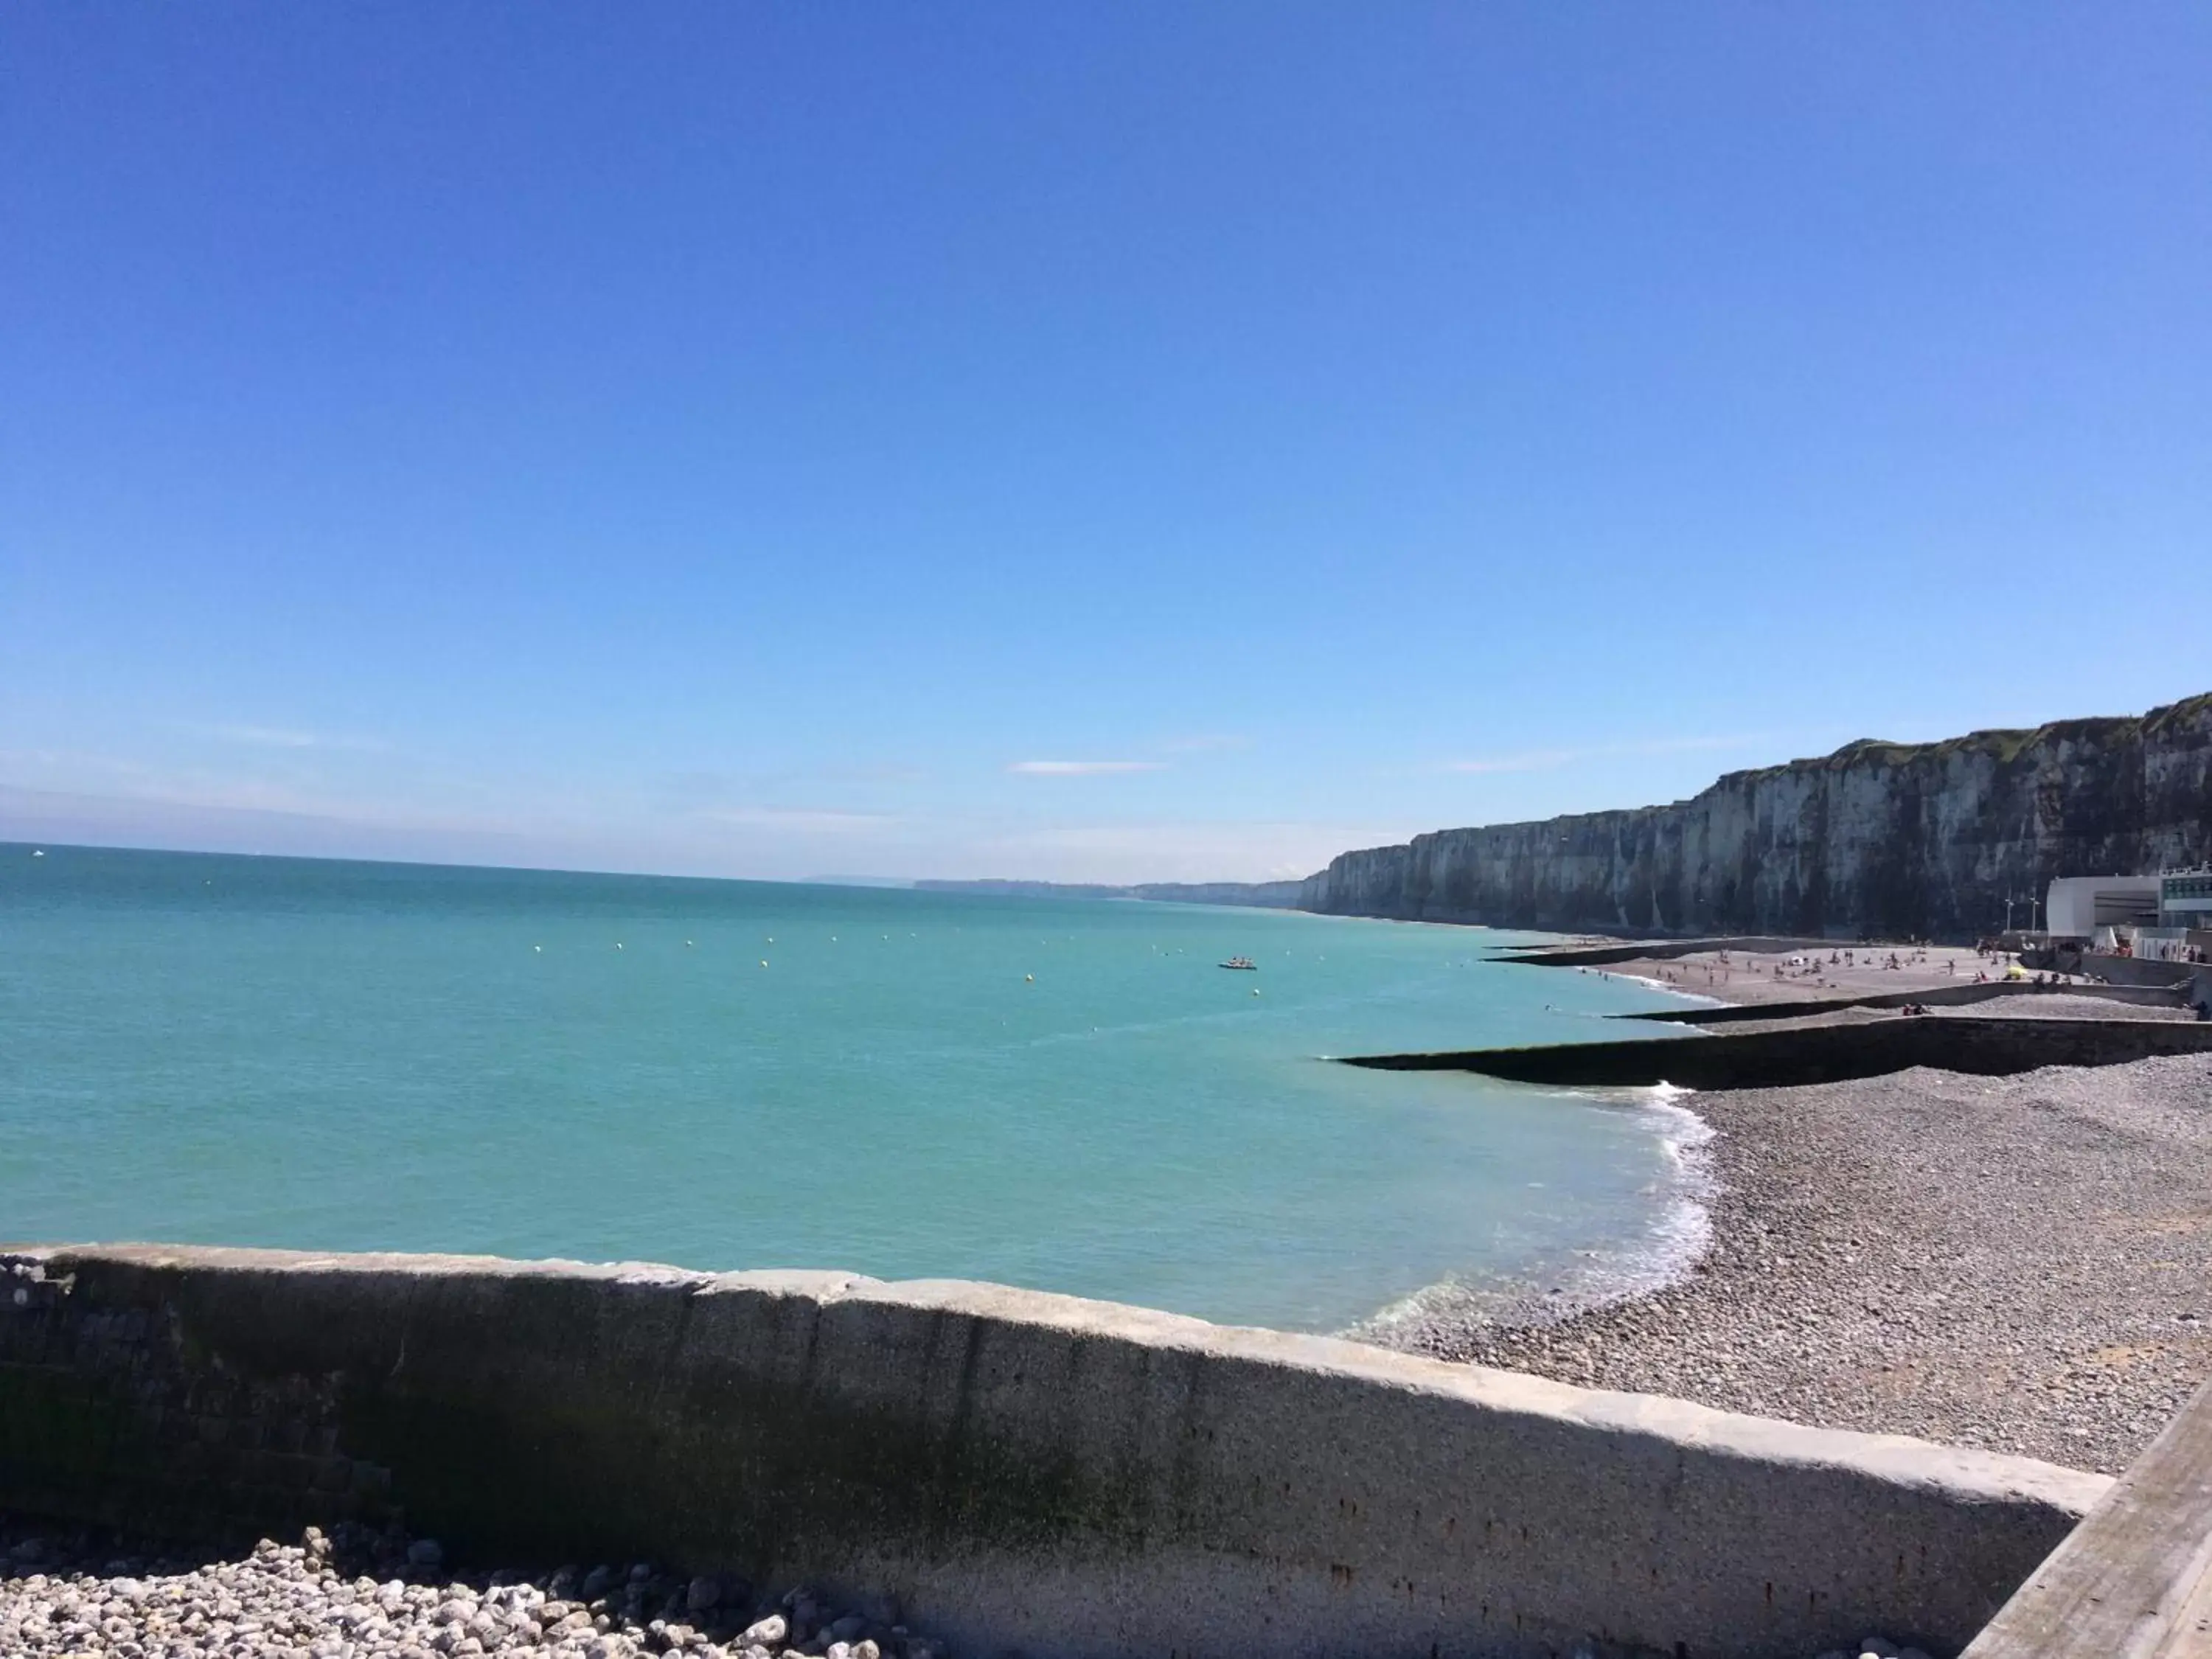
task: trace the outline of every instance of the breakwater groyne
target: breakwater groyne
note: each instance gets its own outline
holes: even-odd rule
[[[1509,964],[1558,967],[1607,966],[1638,960],[1668,960],[1693,955],[1729,951],[1769,955],[1789,951],[1827,950],[1831,943],[1826,939],[1778,935],[1735,935],[1668,940],[1640,939],[1627,943],[1533,945],[1511,947],[1494,951],[1488,960]]]
[[[403,1521],[456,1556],[568,1562],[644,1556],[690,1572],[741,1572],[757,1584],[895,1595],[909,1620],[970,1651],[1111,1655],[1636,1656],[1754,1659],[1816,1652],[1876,1627],[1946,1653],[1964,1644],[2111,1485],[2103,1477],[1905,1438],[1828,1431],[1297,1336],[984,1285],[795,1271],[712,1275],[655,1267],[139,1247],[19,1248],[0,1255],[0,1507],[170,1535],[292,1534],[306,1523]]]
[[[2054,1066],[2092,1066],[2120,1064],[2160,1055],[2212,1052],[2212,1024],[2147,1019],[1985,1019],[1935,1015],[1872,1023],[1806,1026],[1788,1030],[1455,1051],[1343,1057],[1341,1063],[1377,1069],[1464,1071],[1512,1081],[1571,1087],[1639,1087],[1661,1084],[1698,1089],[1791,1087],[1875,1077],[1922,1066],[1957,1073],[2002,1076]]]

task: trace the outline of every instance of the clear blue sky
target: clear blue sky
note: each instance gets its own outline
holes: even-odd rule
[[[1302,873],[1341,848],[1436,827],[1678,797],[1730,770],[1874,735],[1902,738],[2151,705],[2212,687],[2212,10],[2201,5],[582,4],[57,4],[23,0],[0,15],[0,836],[793,876],[827,872],[1127,878]]]

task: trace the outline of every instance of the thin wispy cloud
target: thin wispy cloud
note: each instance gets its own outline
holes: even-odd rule
[[[1523,773],[1557,769],[1587,760],[1741,748],[1765,740],[1757,734],[1662,738],[1630,743],[1528,751],[1504,756],[1458,759],[1442,763],[1439,770],[1462,775]]]
[[[824,809],[763,806],[743,806],[701,811],[694,816],[711,823],[744,828],[764,828],[830,834],[860,833],[880,830],[900,822],[894,815]]]
[[[1006,769],[1014,775],[1043,776],[1073,776],[1145,773],[1166,769],[1166,763],[1151,760],[1026,760],[1010,763]]]
[[[198,725],[191,729],[201,736],[218,742],[259,748],[298,750],[313,750],[366,751],[380,750],[388,746],[380,740],[352,735],[322,732],[306,729],[246,724]]]
[[[672,797],[705,801],[732,797],[830,791],[850,786],[907,785],[927,781],[932,775],[923,767],[905,763],[823,763],[754,769],[699,767],[674,770],[655,776],[652,787]]]
[[[90,752],[0,751],[0,787],[210,812],[276,814],[376,826],[492,832],[506,828],[505,818],[414,802],[382,794],[297,787],[283,781],[193,767],[151,766],[134,760]]]

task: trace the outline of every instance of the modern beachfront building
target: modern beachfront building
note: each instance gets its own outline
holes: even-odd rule
[[[2052,939],[2091,940],[2101,928],[2157,927],[2160,922],[2162,876],[2061,877],[2051,882],[2045,911],[2046,935]]]
[[[2212,867],[2132,877],[2072,877],[2053,880],[2046,901],[2047,937],[2053,942],[2069,941],[2099,951],[2118,951],[2142,958],[2172,961],[2203,961],[2212,946]]]

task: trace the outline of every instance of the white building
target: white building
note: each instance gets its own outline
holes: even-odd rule
[[[2161,919],[2162,876],[2112,876],[2100,877],[2063,877],[2051,881],[2045,906],[2045,927],[2049,938],[2088,940],[2104,927],[2157,927]]]

